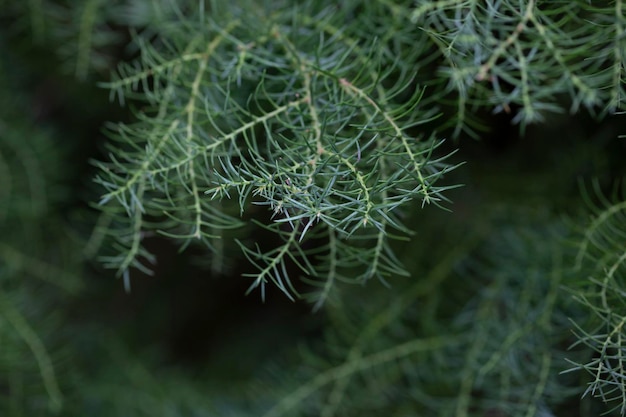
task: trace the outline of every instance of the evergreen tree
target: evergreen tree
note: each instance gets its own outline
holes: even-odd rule
[[[0,415],[127,416],[573,416],[626,415],[626,330],[626,207],[623,181],[626,21],[622,1],[470,0],[283,1],[97,0],[0,0],[0,234]]]

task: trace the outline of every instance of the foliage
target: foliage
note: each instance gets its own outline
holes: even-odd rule
[[[79,290],[81,284],[77,273],[79,265],[73,253],[78,250],[76,244],[58,245],[47,237],[52,235],[62,239],[69,239],[60,224],[61,220],[57,213],[59,204],[68,197],[61,184],[60,163],[64,150],[54,139],[51,132],[31,126],[28,118],[23,114],[30,110],[19,95],[3,94],[0,107],[0,222],[2,233],[0,244],[0,343],[2,350],[0,361],[0,414],[17,415],[23,411],[38,414],[47,410],[58,411],[63,408],[63,397],[60,387],[57,363],[63,361],[62,338],[60,329],[61,313],[53,307],[56,303]],[[11,78],[3,62],[0,68],[0,83],[3,91],[8,92]]]
[[[303,416],[308,415],[569,416],[626,415],[624,278],[626,205],[621,183],[624,126],[619,116],[624,109],[624,13],[622,1],[461,0],[293,1],[56,0],[0,1],[0,53],[0,200],[0,415],[144,415]],[[268,302],[247,315],[255,298],[238,299],[248,288]],[[95,143],[89,169],[82,152],[85,142]],[[122,289],[99,266],[113,269],[124,284]],[[106,140],[92,132],[104,126]],[[106,92],[112,102],[100,106]],[[295,310],[306,300],[306,313]]]
[[[254,268],[251,289],[272,281],[290,298],[297,294],[289,270],[293,265],[322,291],[318,301],[323,301],[336,281],[359,281],[404,273],[389,245],[389,236],[410,232],[401,219],[400,209],[410,202],[439,203],[445,188],[434,183],[450,168],[433,154],[440,143],[432,135],[416,134],[416,127],[433,119],[433,111],[420,107],[421,88],[411,83],[412,71],[405,64],[416,57],[397,58],[402,50],[383,39],[360,41],[357,27],[384,28],[375,11],[363,10],[354,24],[344,25],[347,16],[327,8],[319,10],[306,4],[293,9],[272,3],[276,9],[224,10],[213,6],[210,17],[190,17],[165,28],[153,43],[141,36],[136,39],[141,55],[138,61],[122,65],[113,80],[105,84],[121,102],[139,93],[145,103],[137,113],[137,122],[112,128],[117,147],[110,149],[111,161],[98,164],[102,171],[97,180],[106,190],[101,202],[110,211],[121,211],[120,227],[110,229],[122,250],[105,261],[124,274],[132,266],[145,271],[152,257],[142,249],[140,231],[156,231],[187,244],[192,240],[201,241],[210,249],[226,230],[241,227],[241,221],[230,213],[236,210],[243,216],[263,205],[271,212],[271,222],[256,222],[257,226],[276,235],[277,247],[264,247],[261,242],[236,241]]]
[[[495,231],[468,255],[468,250],[477,244],[475,239],[464,241],[428,269],[417,269],[421,280],[402,282],[396,297],[373,309],[362,307],[363,297],[335,307],[337,320],[323,346],[322,357],[305,357],[308,377],[300,377],[306,382],[286,381],[285,391],[276,395],[276,403],[264,416],[291,415],[293,409],[304,410],[303,415],[399,415],[403,414],[452,416],[487,415],[546,415],[579,394],[577,387],[559,375],[563,365],[563,343],[570,338],[564,326],[572,303],[560,296],[566,258],[557,247],[563,228],[543,225],[541,229],[519,230],[513,227]],[[458,281],[471,283],[472,295],[465,306],[459,306],[433,294],[440,288]]]
[[[584,327],[577,326],[576,330],[579,343],[592,350],[595,354],[584,363],[575,363],[575,369],[580,369],[588,373],[591,379],[585,393],[602,398],[605,402],[614,404],[615,409],[619,409],[621,415],[626,414],[626,386],[623,382],[623,368],[624,354],[626,347],[623,340],[623,326],[626,321],[624,307],[624,273],[626,254],[624,247],[626,205],[623,201],[623,193],[616,193],[616,203],[604,197],[595,183],[595,190],[598,202],[594,204],[591,197],[586,197],[591,204],[592,217],[582,230],[576,258],[576,269],[588,273],[588,278],[575,294],[575,298],[589,310],[590,320]]]

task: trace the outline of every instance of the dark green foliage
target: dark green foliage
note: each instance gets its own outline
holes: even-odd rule
[[[624,13],[622,1],[312,1],[35,0],[24,2],[0,1],[0,337],[0,415],[135,416],[366,416],[517,417],[626,415],[625,277],[626,211],[622,181],[624,174]]]
[[[79,248],[64,229],[57,209],[68,196],[67,190],[63,188],[62,181],[67,171],[61,167],[61,160],[67,149],[56,140],[48,129],[31,127],[33,110],[19,94],[3,94],[0,100],[0,224],[2,235],[0,242],[0,343],[2,353],[0,359],[0,413],[7,415],[19,415],[23,413],[41,414],[47,410],[60,411],[64,404],[59,379],[65,376],[62,364],[67,353],[61,348],[64,336],[60,334],[63,312],[54,307],[62,300],[79,290],[81,283],[78,271],[80,258],[75,255]],[[0,65],[0,89],[9,93],[11,82],[16,79],[9,75],[5,62]],[[57,240],[64,242],[61,246]]]
[[[246,214],[261,205],[271,212],[271,222],[256,224],[276,237],[277,247],[237,241],[245,257],[255,268],[251,289],[273,282],[289,297],[297,295],[289,268],[292,264],[313,284],[322,288],[319,297],[323,302],[337,280],[362,282],[371,278],[404,273],[389,245],[389,236],[410,232],[399,216],[400,208],[415,200],[423,204],[441,202],[446,187],[434,184],[450,168],[435,153],[440,142],[430,135],[414,134],[416,127],[431,121],[434,109],[420,106],[422,90],[411,82],[415,72],[406,66],[422,52],[416,45],[401,48],[375,36],[363,39],[359,27],[385,28],[377,19],[376,10],[360,10],[356,16],[335,8],[319,8],[306,4],[291,9],[273,1],[271,9],[212,7],[209,16],[176,17],[168,26],[163,25],[155,43],[140,35],[136,40],[141,56],[137,61],[121,65],[112,81],[105,84],[121,102],[138,94],[144,102],[135,123],[111,128],[117,147],[110,149],[111,161],[99,164],[101,172],[96,181],[105,188],[101,203],[114,217],[117,227],[110,228],[120,251],[104,261],[125,275],[131,266],[146,272],[153,259],[141,244],[141,235],[153,230],[187,244],[194,239],[213,249],[226,231],[244,225],[232,212]],[[309,238],[325,243],[308,245]]]
[[[623,201],[624,192],[616,192],[613,200],[606,199],[595,183],[595,196],[588,196],[589,203],[593,216],[580,232],[575,263],[577,272],[585,274],[587,278],[574,293],[574,297],[587,309],[589,320],[584,323],[577,323],[575,330],[580,344],[592,350],[595,354],[582,363],[574,362],[575,368],[584,370],[591,379],[585,394],[596,396],[615,407],[623,415],[626,411],[626,386],[623,381],[626,344],[622,339],[626,313],[624,306],[624,273],[626,257],[624,246],[626,234],[626,206]]]

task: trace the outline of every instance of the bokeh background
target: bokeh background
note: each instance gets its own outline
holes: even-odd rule
[[[493,114],[483,109],[475,114],[485,128],[479,138],[449,138],[441,152],[457,150],[451,161],[465,163],[445,177],[446,182],[465,186],[447,192],[449,211],[416,205],[407,212],[407,222],[416,232],[409,243],[397,242],[398,253],[412,276],[340,288],[341,301],[315,313],[306,301],[291,302],[277,290],[269,288],[264,302],[257,291],[245,296],[249,282],[240,276],[250,269],[235,249],[225,260],[215,260],[203,248],[191,247],[182,253],[165,238],[151,237],[145,243],[158,257],[153,276],[134,274],[130,294],[112,271],[103,269],[96,258],[101,247],[98,212],[93,206],[101,192],[92,181],[96,171],[91,161],[106,158],[105,123],[132,119],[130,110],[109,101],[109,92],[99,86],[121,60],[130,60],[136,51],[127,47],[133,23],[141,26],[141,2],[136,2],[136,13],[117,19],[118,9],[93,2],[36,1],[0,1],[0,415],[127,416],[304,415],[460,415],[459,398],[478,403],[465,409],[469,415],[498,417],[531,413],[522,387],[534,393],[541,375],[533,366],[546,351],[556,358],[549,369],[564,370],[571,366],[563,358],[579,359],[571,320],[588,320],[566,289],[580,283],[567,272],[573,261],[566,243],[589,216],[590,205],[618,197],[625,170],[626,124],[620,115],[599,119],[585,112],[548,115],[543,123],[528,125],[523,135],[512,121],[514,113]],[[355,376],[316,385],[350,353],[361,356],[398,346],[416,335],[433,336],[456,333],[459,340],[441,351],[365,366]],[[586,385],[585,373],[553,374],[543,393],[553,401],[538,401],[534,416],[596,416],[606,408],[590,396],[580,399]],[[503,337],[493,349],[509,343],[519,349],[502,350],[502,363],[473,374],[466,363],[481,356],[502,331]],[[97,10],[90,48],[83,51],[77,34],[90,6]],[[556,251],[561,260],[562,279],[552,288]],[[548,317],[549,327],[529,330],[525,324]],[[212,273],[212,262],[227,262],[226,274]],[[468,392],[462,384],[474,375],[476,382]],[[558,298],[547,312],[546,294]],[[360,332],[373,328],[370,340]],[[520,330],[518,340],[506,337]],[[502,395],[503,384],[511,389]],[[291,398],[296,406],[282,402]]]

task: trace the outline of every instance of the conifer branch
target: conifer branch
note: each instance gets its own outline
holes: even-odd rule
[[[218,415],[388,415],[568,417],[571,411],[626,416],[625,347],[626,204],[622,192],[606,197],[599,182],[583,192],[591,217],[563,224],[550,213],[578,205],[565,172],[586,175],[591,169],[612,180],[623,168],[602,139],[586,141],[575,160],[536,175],[546,184],[526,186],[537,177],[495,178],[490,157],[488,175],[473,164],[471,174],[457,173],[475,181],[455,216],[445,217],[418,207],[448,205],[448,173],[457,167],[442,140],[446,135],[482,137],[481,131],[502,120],[488,115],[503,112],[522,132],[557,112],[588,113],[603,120],[625,109],[624,1],[391,0],[327,2],[322,1],[90,0],[75,5],[67,0],[0,1],[0,54],[12,60],[0,65],[0,281],[0,414],[50,414],[85,415],[85,406],[102,416],[200,412]],[[79,291],[76,271],[83,257],[98,254],[103,265],[116,271],[128,291],[135,271],[152,273],[158,260],[148,248],[164,248],[163,239],[193,250],[161,270],[221,273],[240,258],[246,261],[236,268],[248,282],[248,293],[276,288],[289,300],[307,299],[318,312],[314,335],[297,336],[298,357],[292,350],[294,330],[309,331],[303,319],[274,340],[276,326],[258,338],[259,323],[234,322],[247,356],[240,355],[235,339],[213,345],[209,361],[191,360],[217,378],[190,378],[183,366],[167,372],[153,356],[178,361],[178,335],[168,334],[152,347],[157,355],[130,354],[142,345],[96,326],[88,314],[101,315]],[[91,213],[74,217],[80,191],[60,180],[59,173],[81,178],[80,164],[57,152],[67,140],[49,140],[40,127],[51,125],[66,138],[86,138],[78,127],[100,111],[89,92],[74,93],[80,84],[111,70],[111,62],[133,56],[99,84],[127,109],[126,122],[107,125],[105,154],[96,164],[100,215],[89,239],[66,231]],[[207,297],[182,297],[192,319],[172,316],[171,328],[185,328],[207,309]],[[28,84],[45,74],[55,91],[26,91],[8,73]],[[251,364],[225,386],[219,370],[230,362]],[[200,271],[185,257],[198,253],[211,264]],[[525,154],[517,158],[506,150],[496,161],[526,164]],[[538,160],[552,157],[550,143],[534,148]],[[138,330],[124,315],[120,334]],[[462,243],[467,232],[481,234],[480,242]],[[30,53],[20,38],[28,34],[36,45]],[[273,375],[264,374],[268,357],[277,368]],[[465,156],[492,145],[482,141]],[[390,285],[358,285],[374,279]],[[86,377],[95,383],[79,386]]]
[[[50,410],[54,413],[59,412],[62,408],[64,399],[59,387],[52,362],[45,346],[37,334],[29,324],[25,317],[15,308],[2,292],[0,292],[0,315],[4,317],[13,327],[27,345],[32,352],[39,368],[40,374],[49,397],[49,404]]]
[[[601,193],[598,183],[593,183],[594,197],[585,192],[585,196],[593,214],[588,224],[579,233],[575,266],[576,270],[584,273],[585,282],[578,284],[581,288],[575,292],[575,299],[588,310],[591,318],[587,323],[575,323],[578,340],[573,346],[585,346],[594,353],[587,360],[578,362],[570,360],[572,367],[566,372],[583,371],[591,378],[584,395],[599,397],[622,415],[626,414],[626,388],[624,368],[626,343],[624,339],[626,319],[623,298],[626,293],[623,280],[626,269],[626,255],[623,244],[623,238],[626,234],[624,226],[626,218],[626,205],[621,194],[614,197],[618,202],[612,201]]]
[[[137,150],[132,156],[119,151],[112,152],[112,162],[99,164],[108,178],[97,178],[108,190],[100,204],[107,204],[114,199],[131,215],[130,201],[147,214],[155,211],[137,198],[136,186],[141,181],[160,202],[176,203],[176,199],[158,197],[182,186],[190,201],[174,210],[190,218],[191,233],[179,235],[158,228],[158,233],[178,238],[213,239],[217,234],[202,232],[204,220],[224,228],[239,227],[240,223],[226,218],[216,224],[205,205],[231,199],[236,200],[243,215],[254,205],[267,206],[274,215],[266,230],[283,237],[283,224],[291,228],[284,242],[274,249],[249,248],[239,240],[240,249],[258,269],[252,288],[262,286],[269,278],[291,297],[294,291],[285,261],[296,265],[300,272],[318,280],[328,269],[318,263],[322,252],[305,248],[307,235],[321,222],[333,228],[340,238],[357,244],[333,244],[331,253],[347,258],[333,265],[359,265],[364,269],[357,281],[403,273],[388,243],[388,227],[407,234],[396,212],[415,198],[423,203],[440,202],[445,188],[432,186],[451,167],[431,155],[438,141],[411,137],[407,131],[432,119],[432,112],[418,109],[422,93],[419,89],[403,104],[393,102],[394,97],[414,88],[402,65],[390,62],[388,68],[383,67],[386,58],[378,54],[365,57],[357,41],[348,36],[340,36],[328,20],[322,24],[332,39],[312,37],[306,32],[286,30],[279,12],[273,25],[249,38],[248,30],[255,27],[243,17],[223,29],[208,20],[205,28],[216,35],[199,54],[197,36],[180,42],[183,53],[164,53],[139,38],[142,55],[140,63],[121,66],[117,78],[105,85],[122,100],[142,85],[146,102],[158,105],[158,118],[140,113],[138,126],[119,126],[119,140]],[[354,58],[366,65],[369,60],[381,60],[382,74],[345,63]],[[136,245],[131,245],[132,256],[119,264],[122,273],[139,252]],[[175,89],[185,97],[179,108],[169,97]],[[147,128],[149,144],[143,156],[140,144]],[[383,81],[393,73],[394,85],[383,88]],[[173,209],[164,209],[170,221],[179,222],[179,217],[167,214]],[[367,250],[362,242],[372,239],[373,247]],[[132,165],[116,160],[115,154],[121,155]],[[158,186],[159,179],[166,179],[167,187]],[[282,50],[284,56],[274,54],[274,47]],[[200,196],[201,186],[209,201]],[[323,232],[316,237],[329,239]],[[363,77],[370,80],[359,86]]]
[[[453,339],[442,336],[437,337],[418,339],[412,340],[385,350],[368,355],[357,359],[352,362],[348,362],[323,372],[291,393],[287,395],[275,406],[264,414],[263,417],[276,417],[284,415],[297,406],[301,404],[303,400],[322,387],[331,383],[348,377],[355,373],[363,371],[414,354],[418,352],[435,350],[454,343]]]

